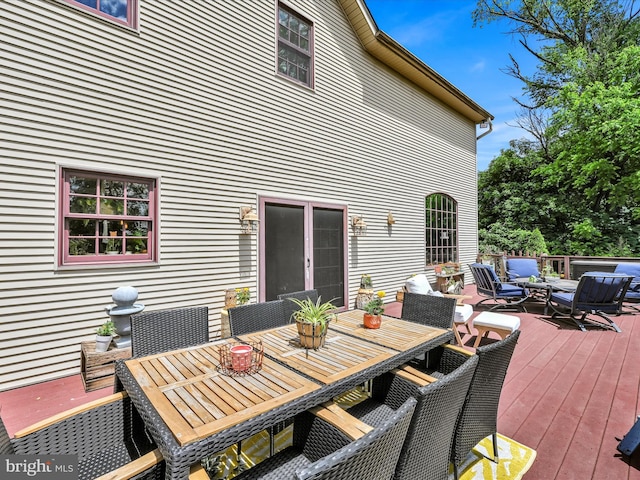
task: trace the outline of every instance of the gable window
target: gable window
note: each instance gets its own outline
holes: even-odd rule
[[[137,4],[138,0],[62,0],[67,3],[105,18],[128,26],[132,28],[137,28],[138,24],[137,14],[138,14]]]
[[[155,203],[157,182],[153,179],[123,176],[74,170],[63,170],[62,176],[61,215],[61,244],[60,265],[80,264],[123,263],[155,260],[155,227],[157,220]]]
[[[306,86],[312,87],[313,67],[313,27],[312,23],[284,6],[278,5],[278,50],[277,69],[278,73]]]
[[[427,265],[432,265],[449,262],[458,262],[458,226],[457,203],[454,199],[447,195],[437,193],[427,196],[425,204],[426,214],[426,255]]]

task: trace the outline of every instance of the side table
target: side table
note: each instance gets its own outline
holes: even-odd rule
[[[457,282],[459,281],[462,283],[462,287],[464,287],[464,272],[458,272],[454,273],[447,274],[441,273],[435,274],[436,280],[436,289],[443,293],[447,293],[447,284],[451,278],[452,279]]]
[[[131,347],[123,348],[112,348],[105,352],[95,352],[95,341],[81,342],[81,375],[85,390],[87,392],[111,386],[114,384],[114,378],[115,361],[121,359],[127,359],[132,357]]]

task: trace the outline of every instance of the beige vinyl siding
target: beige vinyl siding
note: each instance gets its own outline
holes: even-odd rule
[[[363,214],[368,226],[367,236],[355,239],[349,234],[349,287],[352,305],[362,272],[372,274],[375,288],[387,290],[389,301],[409,274],[424,271],[424,197],[440,191],[453,196],[459,205],[461,262],[474,261],[477,243],[475,124],[366,53],[338,3],[330,0],[286,1],[292,8],[315,23],[315,87],[313,91],[275,75],[275,1],[222,1],[200,2],[140,1],[140,29],[138,33],[80,12],[54,0],[8,0],[0,3],[2,58],[0,64],[1,104],[0,252],[0,390],[80,372],[80,341],[93,339],[95,328],[108,318],[104,310],[117,286],[134,285],[147,311],[186,306],[209,306],[211,337],[218,336],[225,288],[249,286],[256,299],[258,262],[257,237],[239,235],[238,206],[256,205],[260,194],[349,205],[349,215]],[[57,201],[56,176],[62,166],[157,177],[160,185],[160,263],[153,266],[56,268]],[[389,210],[398,222],[389,229],[385,222]]]

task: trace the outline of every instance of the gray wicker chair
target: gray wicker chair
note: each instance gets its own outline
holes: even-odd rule
[[[307,290],[294,292],[283,294],[278,295],[278,300],[285,300],[284,307],[284,313],[286,318],[290,320],[294,311],[298,310],[298,305],[294,302],[287,299],[294,298],[300,300],[304,300],[309,299],[316,303],[318,297],[318,293],[316,289]]]
[[[377,425],[411,395],[417,399],[417,404],[407,436],[404,442],[394,476],[394,480],[411,480],[419,478],[433,480],[447,480],[450,457],[450,448],[457,420],[468,391],[478,360],[476,355],[470,357],[451,373],[432,383],[420,382],[420,378],[411,381],[400,375],[406,371],[398,370],[396,375],[389,373],[374,379],[372,397],[352,407],[347,412],[366,423],[372,425]]]
[[[409,398],[397,411],[393,412],[380,425],[356,440],[352,440],[335,427],[308,412],[297,416],[294,425],[293,444],[235,478],[239,480],[260,479],[284,480],[291,479],[315,479],[348,480],[373,478],[380,479],[391,479],[417,402],[414,398]]]
[[[475,445],[488,435],[492,435],[494,454],[494,461],[498,462],[497,439],[497,415],[499,402],[504,381],[520,332],[516,330],[504,339],[476,349],[478,363],[465,401],[456,425],[451,451],[451,461],[454,466],[454,478],[458,479],[458,467]],[[436,371],[428,370],[435,376],[447,375],[460,366],[472,353],[456,347],[444,346]]]
[[[208,307],[192,307],[141,313],[131,316],[131,344],[133,357],[140,357],[209,342]]]
[[[401,318],[407,320],[418,323],[439,328],[453,328],[457,303],[455,298],[448,298],[432,295],[417,294],[406,292],[403,299]]]
[[[289,323],[289,318],[286,317],[284,306],[285,300],[272,300],[274,301],[263,302],[230,308],[228,311],[229,322],[231,335],[235,336],[278,327]]]
[[[79,480],[92,479],[111,472],[121,467],[131,467],[131,461],[142,464],[143,472],[133,476],[126,476],[120,471],[112,478],[159,479],[164,478],[164,462],[154,443],[146,436],[143,421],[124,392],[94,401],[38,423],[16,433],[15,437],[9,438],[4,424],[0,421],[0,453],[23,455],[78,455],[78,476]]]

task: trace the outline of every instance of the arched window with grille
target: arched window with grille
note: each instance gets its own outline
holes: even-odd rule
[[[458,220],[457,203],[452,197],[439,193],[426,196],[425,206],[426,230],[426,259],[427,265],[432,265],[450,262],[458,262]]]

